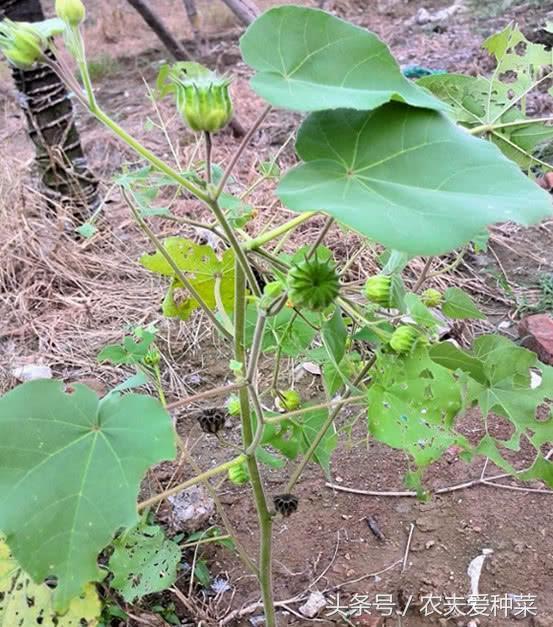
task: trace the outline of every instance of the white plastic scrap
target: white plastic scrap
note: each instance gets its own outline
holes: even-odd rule
[[[472,560],[468,566],[467,573],[470,579],[471,587],[471,596],[479,596],[479,590],[478,592],[480,578],[483,566],[487,556],[493,553],[493,549],[483,549],[481,554]]]

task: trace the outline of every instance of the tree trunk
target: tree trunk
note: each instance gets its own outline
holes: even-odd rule
[[[19,96],[19,100],[27,121],[29,135],[36,149],[36,161],[41,179],[46,188],[46,195],[53,201],[70,206],[81,219],[88,217],[98,202],[98,183],[88,168],[75,123],[73,106],[65,86],[56,74],[46,66],[40,65],[25,72],[14,68],[12,73]],[[15,21],[24,21],[33,22],[43,20],[44,16],[39,0],[0,0],[0,19],[6,17]]]
[[[148,25],[154,32],[174,59],[180,61],[193,60],[188,52],[184,47],[170,32],[162,21],[151,9],[148,0],[128,0],[129,4],[137,11]],[[244,135],[245,130],[235,116],[229,123],[235,137],[240,137]]]
[[[253,0],[222,0],[229,8],[240,20],[245,25],[249,25],[260,15],[260,11]]]

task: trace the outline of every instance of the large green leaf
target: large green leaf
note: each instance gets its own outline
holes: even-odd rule
[[[77,383],[71,392],[64,391],[63,383],[52,380],[37,380],[19,386],[0,399],[0,529],[5,535],[15,558],[37,584],[49,577],[56,576],[59,582],[55,593],[55,608],[66,609],[73,598],[81,594],[88,582],[101,580],[103,575],[97,564],[97,555],[111,540],[118,529],[133,526],[138,520],[136,502],[141,479],[149,466],[175,456],[175,438],[170,416],[154,398],[133,394],[124,395],[112,394],[103,401],[88,387]]]
[[[440,113],[391,102],[372,112],[359,112],[348,110],[327,111],[311,114],[301,127],[296,145],[298,154],[306,163],[291,170],[281,182],[277,193],[287,206],[299,212],[323,210],[348,226],[389,247],[415,255],[433,255],[448,252],[468,242],[489,224],[509,220],[525,224],[534,223],[552,213],[551,197],[526,177],[490,143],[472,137]]]
[[[251,83],[254,90],[262,97],[275,106],[302,111],[313,111],[343,107],[368,111],[392,100],[405,102],[413,106],[439,109],[445,106],[427,92],[405,78],[387,47],[376,35],[319,10],[295,6],[280,6],[267,11],[252,24],[241,39],[240,45],[243,59],[257,72]]]

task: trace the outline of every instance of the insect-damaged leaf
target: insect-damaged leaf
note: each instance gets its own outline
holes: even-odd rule
[[[49,577],[57,577],[58,583],[54,598],[55,609],[66,610],[72,599],[82,593],[86,584],[104,578],[96,562],[99,553],[111,540],[118,529],[134,526],[138,520],[136,502],[141,479],[149,466],[175,456],[175,439],[171,418],[156,399],[135,394],[113,394],[101,401],[89,387],[76,383],[71,393],[64,392],[63,383],[52,380],[37,380],[19,386],[0,399],[0,529],[5,535],[15,558],[37,584]]]

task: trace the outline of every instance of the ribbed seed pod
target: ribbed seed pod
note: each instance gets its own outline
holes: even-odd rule
[[[297,511],[298,505],[298,499],[295,495],[291,494],[281,494],[274,496],[273,501],[276,511],[282,515],[282,516],[287,517]]]
[[[366,282],[364,291],[368,300],[384,308],[390,308],[392,305],[392,277],[385,275],[377,275],[368,278]]]
[[[209,408],[204,410],[198,417],[198,421],[203,432],[210,434],[216,434],[223,428],[226,420],[226,415],[224,411],[218,408]]]
[[[437,307],[442,304],[443,298],[442,294],[437,289],[430,288],[421,293],[421,299],[424,305],[428,307]]]
[[[300,308],[304,307],[313,311],[321,311],[334,302],[340,291],[339,279],[335,265],[331,260],[321,261],[316,257],[304,260],[293,265],[288,274],[287,280],[288,294],[289,299],[293,305]]]
[[[412,326],[403,325],[397,328],[390,339],[390,345],[393,350],[398,353],[407,353],[412,349],[416,341],[421,337],[419,332]]]
[[[228,470],[228,477],[231,482],[236,485],[243,485],[249,481],[249,475],[247,467],[245,463],[241,463],[233,466]]]
[[[56,0],[55,6],[55,10],[58,17],[71,26],[75,27],[85,20],[86,12],[85,8],[81,0]]]
[[[214,73],[204,68],[190,78],[185,78],[181,80],[177,90],[177,105],[187,124],[194,131],[216,132],[225,127],[231,119],[233,114],[233,108],[229,92],[230,80],[219,77]]]

